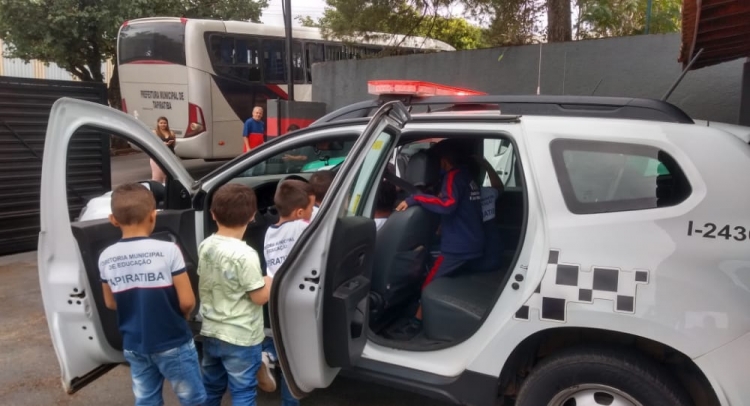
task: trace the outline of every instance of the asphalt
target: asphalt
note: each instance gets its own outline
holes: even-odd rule
[[[0,303],[4,304],[0,321],[0,405],[26,406],[37,405],[68,405],[73,406],[96,405],[132,405],[134,401],[128,366],[119,366],[74,394],[68,395],[62,388],[59,365],[52,345],[42,303],[37,272],[36,253],[32,252],[0,258]],[[344,406],[355,405],[368,406],[445,405],[425,397],[365,382],[339,378],[329,388],[317,391],[302,401],[303,406]],[[115,157],[112,163],[114,185],[127,181],[147,179],[151,176],[147,158],[141,153],[129,156]],[[204,174],[221,164],[194,160],[184,162],[192,173]],[[279,390],[275,393],[259,393],[258,406],[280,405]],[[164,397],[166,406],[179,405],[169,386],[165,384]],[[221,405],[231,405],[230,399],[227,395]]]

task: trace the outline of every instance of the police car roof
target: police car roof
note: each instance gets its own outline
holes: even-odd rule
[[[400,100],[415,114],[420,109],[433,116],[438,112],[455,118],[469,114],[480,114],[490,111],[494,114],[500,113],[504,117],[516,117],[526,115],[569,117],[581,117],[642,120],[688,124],[694,124],[693,120],[682,110],[667,102],[649,99],[610,97],[578,96],[481,95],[475,96],[440,96],[416,97],[409,95],[381,95],[379,98],[349,105],[326,115],[311,125],[317,125],[345,119],[367,117],[373,114],[385,101]]]

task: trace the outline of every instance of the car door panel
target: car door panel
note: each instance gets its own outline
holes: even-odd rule
[[[303,397],[315,389],[329,386],[341,369],[355,365],[360,358],[367,339],[366,332],[369,317],[368,298],[376,231],[374,221],[363,214],[373,209],[374,197],[372,191],[382,175],[391,153],[398,141],[400,129],[411,118],[401,102],[388,102],[373,117],[341,166],[316,217],[297,242],[274,278],[269,310],[274,339],[281,367],[291,392],[297,397]]]
[[[104,325],[103,320],[108,318],[103,302],[97,268],[98,254],[104,245],[120,239],[116,229],[104,221],[95,221],[80,223],[73,227],[68,203],[66,177],[70,141],[78,129],[85,126],[100,129],[107,133],[116,134],[137,145],[159,163],[169,175],[167,201],[170,207],[189,207],[193,179],[172,153],[144,124],[122,112],[92,102],[63,98],[55,102],[50,114],[45,140],[41,178],[40,229],[38,252],[38,268],[43,303],[53,345],[60,366],[63,386],[67,392],[72,393],[98,378],[115,364],[123,362],[122,352],[109,342],[117,343],[111,321]],[[160,214],[159,227],[168,230],[184,243],[187,252],[194,257],[196,229],[190,229],[189,217],[195,222],[194,216],[187,215],[190,209],[178,219],[168,214]]]
[[[122,338],[119,331],[116,312],[105,307],[99,273],[98,260],[101,252],[121,239],[121,232],[108,221],[104,220],[74,223],[70,226],[80,250],[90,288],[90,294],[97,308],[102,327],[107,343],[115,350],[122,351]],[[193,210],[171,211],[167,210],[158,213],[152,238],[176,243],[182,252],[194,292],[197,296],[197,257],[195,237],[195,218]]]
[[[330,245],[330,252],[326,266],[326,279],[325,286],[331,288],[324,290],[323,334],[325,358],[329,366],[345,368],[352,367],[352,360],[358,359],[364,348],[367,340],[366,328],[364,315],[368,313],[369,294],[376,234],[376,228],[373,220],[363,217],[347,217],[338,219]]]

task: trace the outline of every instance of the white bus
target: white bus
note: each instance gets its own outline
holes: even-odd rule
[[[285,31],[283,27],[244,22],[159,17],[127,21],[121,26],[118,38],[118,64],[123,110],[154,128],[159,117],[166,117],[177,138],[176,154],[183,158],[224,159],[236,157],[242,153],[241,133],[244,121],[250,118],[254,106],[265,107],[268,99],[287,99],[287,78],[285,52]],[[295,101],[311,101],[311,69],[313,63],[356,58],[376,54],[398,43],[398,53],[419,53],[455,50],[448,44],[428,38],[385,35],[376,40],[345,43],[325,40],[317,28],[294,27],[293,32],[293,72]],[[293,120],[301,127],[311,124],[312,119]]]

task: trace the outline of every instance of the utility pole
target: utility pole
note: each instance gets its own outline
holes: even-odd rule
[[[287,74],[288,90],[287,92],[289,101],[294,101],[294,84],[293,65],[292,42],[292,25],[291,0],[282,0],[286,37],[286,41],[285,46],[287,59],[286,62],[287,68],[286,70]]]
[[[652,11],[652,0],[648,0],[647,3],[646,22],[645,33],[647,36],[650,32],[650,27]]]

